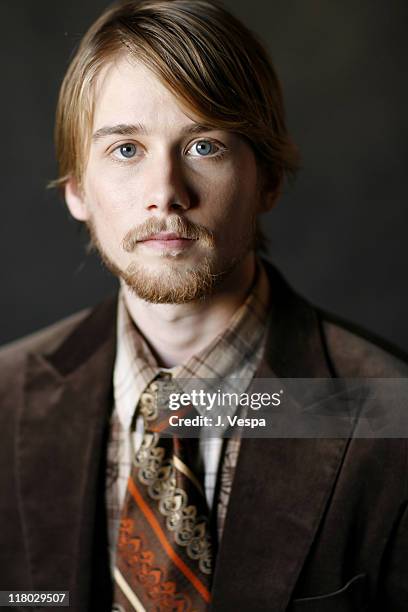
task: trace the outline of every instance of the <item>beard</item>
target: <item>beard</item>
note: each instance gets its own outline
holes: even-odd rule
[[[147,302],[159,304],[182,304],[194,301],[201,301],[210,296],[243,259],[250,249],[254,247],[255,231],[255,219],[250,226],[250,230],[239,255],[227,257],[221,261],[217,261],[214,236],[212,232],[203,226],[192,222],[183,217],[172,215],[165,220],[152,217],[142,224],[131,229],[123,238],[121,246],[126,253],[133,253],[137,248],[138,242],[160,232],[175,232],[183,238],[194,240],[205,247],[205,251],[210,253],[189,266],[180,265],[180,257],[184,256],[178,252],[163,252],[160,256],[163,263],[156,270],[143,263],[140,257],[131,262],[125,269],[121,269],[108,255],[101,245],[93,219],[88,220],[87,225],[90,238],[90,249],[98,252],[103,263],[112,274],[123,280],[132,293]]]

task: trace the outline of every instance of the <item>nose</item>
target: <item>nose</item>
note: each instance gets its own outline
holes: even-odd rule
[[[156,213],[165,214],[184,211],[189,209],[192,204],[192,196],[184,174],[181,162],[175,153],[167,152],[153,158],[149,161],[149,169],[145,168],[146,172],[145,179],[146,179],[145,208],[151,213]]]

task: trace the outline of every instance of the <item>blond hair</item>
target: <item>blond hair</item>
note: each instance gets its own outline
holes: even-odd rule
[[[192,111],[201,121],[219,129],[234,131],[248,140],[269,180],[279,185],[284,177],[295,175],[299,161],[298,152],[287,131],[281,87],[270,59],[264,47],[243,24],[214,0],[130,0],[114,4],[97,19],[84,36],[63,80],[57,105],[55,137],[60,176],[53,184],[62,188],[71,176],[81,184],[88,153],[93,120],[95,82],[103,66],[124,52],[130,54],[152,71],[186,108]]]

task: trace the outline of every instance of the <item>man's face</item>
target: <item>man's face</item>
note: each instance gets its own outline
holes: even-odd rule
[[[66,188],[67,203],[74,217],[87,223],[94,242],[107,266],[125,281],[129,288],[142,298],[150,302],[181,303],[198,299],[208,294],[225,276],[242,263],[253,245],[255,219],[262,206],[257,165],[253,151],[244,139],[233,133],[217,129],[205,128],[187,114],[175,97],[145,65],[123,56],[107,66],[100,76],[96,87],[93,135],[81,191],[71,179]]]

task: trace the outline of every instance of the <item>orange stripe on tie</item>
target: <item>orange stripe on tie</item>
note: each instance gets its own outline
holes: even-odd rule
[[[211,594],[205,586],[177,554],[173,549],[156,518],[147,504],[142,497],[133,480],[129,477],[128,487],[134,499],[141,509],[164,549],[173,562],[192,584],[207,603],[210,603],[211,599]]]
[[[171,427],[169,423],[169,415],[166,415],[163,419],[157,420],[156,424],[150,426],[148,429],[156,433],[161,433],[167,429],[167,428]],[[182,408],[177,411],[176,416],[183,417],[189,414],[196,414],[192,405]]]

